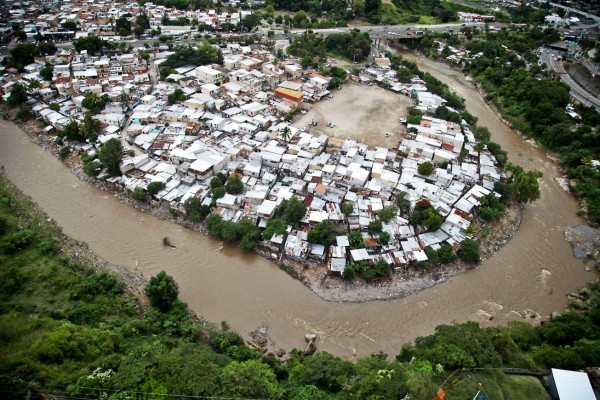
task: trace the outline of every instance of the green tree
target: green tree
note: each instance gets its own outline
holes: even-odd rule
[[[289,127],[287,126],[280,132],[280,136],[284,142],[289,142],[292,136],[292,133]]]
[[[29,43],[23,43],[19,44],[10,50],[11,57],[10,64],[20,70],[23,70],[23,67],[34,62],[34,57],[39,56],[39,51],[36,45]]]
[[[120,166],[123,148],[119,140],[115,138],[112,138],[105,143],[98,151],[98,158],[103,165],[107,168],[107,171],[110,176],[117,176],[121,175]]]
[[[135,200],[141,202],[145,201],[146,197],[146,193],[145,192],[141,187],[138,186],[134,188],[134,189],[131,193],[131,197]]]
[[[152,306],[163,312],[168,312],[178,298],[179,288],[173,277],[167,275],[165,271],[162,271],[151,278],[144,290],[145,293],[148,297]]]
[[[220,235],[220,233],[223,221],[220,215],[216,214],[210,214],[205,220],[207,228],[209,229],[210,233],[217,235]]]
[[[351,381],[354,374],[354,364],[324,352],[319,352],[313,356],[304,359],[304,363],[293,366],[290,372],[289,380],[304,385],[312,385],[332,393],[340,392],[346,383]]]
[[[235,223],[231,221],[222,221],[220,228],[219,236],[223,239],[228,242],[233,242],[238,240],[238,231],[237,227]]]
[[[390,234],[387,232],[382,232],[379,237],[379,240],[382,245],[387,245],[389,242],[390,238]]]
[[[287,224],[285,220],[281,218],[275,218],[268,221],[266,228],[263,232],[262,237],[267,240],[271,239],[275,235],[281,235],[286,233],[287,228]]]
[[[313,227],[308,233],[307,238],[309,243],[314,243],[321,244],[327,246],[332,245],[335,241],[335,234],[333,224],[330,220],[324,220]]]
[[[219,175],[212,177],[210,183],[211,189],[213,189],[214,191],[215,188],[224,186],[224,185],[226,181],[224,178],[224,176],[217,176]]]
[[[451,263],[455,261],[456,260],[456,256],[452,247],[452,246],[447,243],[443,243],[440,247],[437,252],[438,258],[440,262],[440,263],[445,264]]]
[[[301,219],[305,217],[307,208],[295,195],[288,200],[283,200],[280,205],[278,209],[278,215],[283,216],[285,220],[288,224],[295,225],[299,223]]]
[[[155,181],[148,184],[147,189],[148,194],[152,197],[158,193],[166,187],[166,183],[159,181]]]
[[[51,42],[47,41],[42,41],[37,44],[37,45],[39,52],[42,56],[51,55],[55,54],[57,50],[57,48],[55,44]]]
[[[458,256],[464,261],[470,263],[476,263],[480,262],[480,255],[478,243],[474,240],[470,239],[466,239],[461,242],[460,248],[458,252]]]
[[[542,173],[538,171],[525,171],[522,167],[509,163],[506,168],[507,171],[511,173],[507,181],[507,183],[511,191],[518,201],[522,203],[532,202],[536,200],[540,197],[539,180],[542,176]]]
[[[244,186],[238,175],[230,175],[225,186],[227,193],[232,194],[240,194],[243,192]]]
[[[82,101],[82,106],[87,109],[93,114],[97,114],[104,109],[106,104],[109,100],[108,94],[103,94],[102,96],[98,96],[97,94],[92,92],[88,92]]]
[[[194,222],[198,222],[204,219],[209,213],[210,207],[206,205],[202,205],[202,203],[200,199],[196,197],[190,197],[185,201],[184,205],[184,209],[188,218]]]
[[[76,31],[77,29],[77,25],[75,21],[71,19],[69,19],[67,20],[61,24],[61,27],[64,29],[72,31]]]
[[[179,102],[186,100],[186,96],[184,92],[180,88],[176,88],[175,91],[167,96],[167,101],[168,105],[172,105]]]
[[[131,34],[131,21],[128,19],[124,17],[119,17],[115,22],[115,30],[119,35],[126,36]]]
[[[369,234],[374,235],[381,232],[382,230],[382,224],[381,220],[377,219],[375,220],[370,222],[367,229],[369,233]]]
[[[214,204],[220,198],[221,198],[226,194],[226,190],[225,187],[218,187],[214,189],[213,188],[212,194],[213,194],[212,198]]]
[[[47,81],[52,81],[53,77],[53,72],[54,70],[52,65],[48,64],[46,64],[45,67],[41,68],[39,73],[42,78]]]
[[[84,115],[83,121],[80,127],[80,134],[83,138],[88,139],[92,142],[95,142],[100,132],[101,124],[99,120],[95,119],[90,111],[86,111]]]
[[[26,107],[22,107],[24,108],[19,109],[15,116],[16,119],[22,121],[27,121],[33,118],[35,118],[35,115],[32,111],[32,110]]]
[[[407,193],[402,191],[397,194],[395,198],[395,203],[399,210],[404,213],[408,212],[409,209],[411,204]]]
[[[14,107],[16,106],[20,106],[26,102],[28,97],[26,88],[20,83],[13,84],[13,86],[7,101],[8,101],[8,104]]]
[[[414,226],[421,225],[428,231],[432,232],[438,230],[441,226],[443,219],[437,210],[426,201],[421,201],[423,202],[418,203],[410,216],[409,222]]]
[[[396,217],[398,210],[396,207],[392,206],[387,206],[389,207],[385,207],[377,214],[380,220],[381,219],[385,224],[389,222]]]
[[[81,140],[82,136],[80,131],[80,127],[78,122],[74,120],[71,120],[65,127],[62,132],[62,133],[67,139],[72,140]]]
[[[40,81],[36,80],[37,79],[32,79],[29,84],[29,88],[32,89],[38,89],[42,86],[41,85]]]
[[[86,37],[82,37],[78,39],[73,40],[73,44],[78,52],[85,50],[92,53],[99,52],[107,44],[100,37],[92,35]]]
[[[282,390],[279,388],[275,374],[267,365],[258,360],[247,360],[249,361],[239,362],[235,361],[230,363],[221,370],[220,382],[221,382],[222,395],[226,397],[245,398],[257,398],[272,399],[279,398],[282,394]]]
[[[354,230],[349,232],[348,237],[350,248],[353,249],[365,248],[366,246],[361,232],[356,230]]]
[[[432,163],[428,161],[423,163],[418,166],[418,170],[419,174],[426,176],[430,175],[434,170],[434,167]]]
[[[351,215],[354,211],[354,203],[351,201],[344,201],[341,206],[341,209],[343,213],[347,216]]]
[[[356,276],[356,272],[352,266],[347,264],[345,267],[342,275],[344,280],[351,281],[353,281],[354,280]]]
[[[380,259],[375,265],[374,269],[376,276],[380,277],[384,277],[390,275],[391,271],[390,267],[386,261],[382,259]]]

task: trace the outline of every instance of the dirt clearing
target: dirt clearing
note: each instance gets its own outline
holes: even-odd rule
[[[351,81],[344,84],[341,90],[332,90],[333,99],[328,99],[312,104],[305,104],[304,107],[310,107],[310,112],[301,115],[291,126],[321,131],[332,137],[334,142],[338,139],[353,139],[373,147],[377,146],[391,148],[397,147],[405,131],[405,127],[399,123],[399,119],[407,116],[409,106],[413,106],[413,100],[406,96],[390,92],[376,86],[362,85]],[[311,121],[317,121],[317,127],[310,127]],[[329,122],[335,124],[334,128],[328,127]],[[385,137],[388,132],[390,137]]]

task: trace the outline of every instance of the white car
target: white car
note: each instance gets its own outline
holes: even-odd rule
[[[387,138],[391,136],[391,134],[392,133],[388,132],[386,133],[385,134],[386,139]]]
[[[399,121],[401,124],[405,124],[407,122],[406,118],[400,118]]]

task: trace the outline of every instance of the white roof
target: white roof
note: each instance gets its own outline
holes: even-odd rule
[[[277,202],[269,200],[264,200],[258,208],[256,213],[263,215],[271,215],[276,207],[277,206]]]
[[[557,369],[552,369],[552,374],[559,397],[562,400],[594,400],[596,399],[588,377],[586,373],[580,372]]]

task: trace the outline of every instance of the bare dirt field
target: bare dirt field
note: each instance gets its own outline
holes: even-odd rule
[[[403,95],[390,92],[376,86],[368,86],[349,81],[344,84],[341,90],[332,91],[333,99],[323,100],[317,103],[303,105],[311,110],[295,121],[292,126],[299,128],[307,127],[312,131],[316,130],[321,131],[333,138],[332,142],[336,143],[336,139],[353,139],[373,147],[395,148],[405,131],[405,127],[399,123],[399,118],[406,117],[408,113],[407,108],[413,104],[413,100]],[[319,122],[315,128],[309,126],[312,120]],[[330,122],[334,123],[336,127],[330,128],[326,125]],[[391,133],[389,137],[384,137],[387,132]]]

